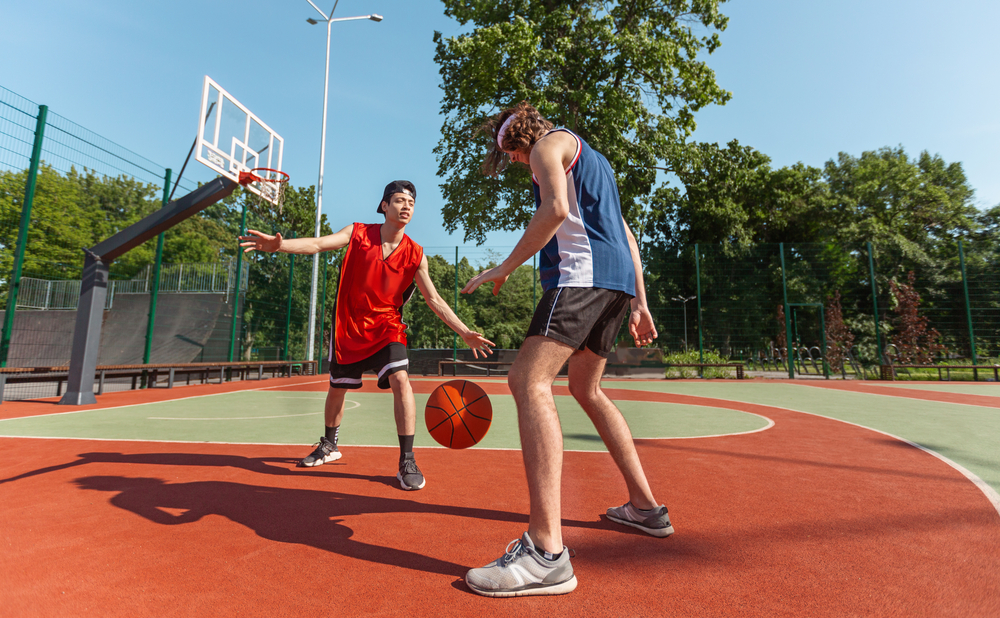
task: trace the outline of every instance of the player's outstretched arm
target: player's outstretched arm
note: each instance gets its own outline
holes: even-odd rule
[[[353,224],[327,236],[293,239],[283,238],[280,233],[273,235],[269,235],[256,230],[247,229],[248,236],[239,236],[240,246],[244,248],[244,253],[256,250],[270,252],[280,252],[296,254],[312,254],[339,249],[347,245],[350,241]]]
[[[466,345],[473,350],[474,358],[479,358],[480,353],[485,357],[492,352],[491,347],[496,345],[487,339],[480,333],[470,330],[439,295],[430,277],[427,258],[423,256],[415,277],[416,284],[427,304],[435,314],[462,338]]]
[[[487,282],[494,282],[493,294],[497,295],[510,274],[544,247],[554,235],[569,213],[569,205],[566,181],[566,158],[571,159],[576,150],[576,139],[564,132],[552,134],[537,142],[530,155],[530,168],[539,185],[541,203],[509,257],[498,266],[483,272],[470,279],[461,293],[472,293],[481,285]]]
[[[637,242],[627,223],[623,220],[635,271],[635,285],[636,295],[631,302],[631,311],[629,319],[629,332],[633,337],[638,348],[652,343],[658,336],[651,314],[648,308],[640,255]]]

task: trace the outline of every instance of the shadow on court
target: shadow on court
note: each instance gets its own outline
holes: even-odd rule
[[[355,559],[458,577],[462,577],[469,567],[408,551],[353,541],[354,530],[342,523],[344,517],[381,513],[397,514],[404,517],[415,513],[429,513],[498,521],[527,521],[525,516],[496,511],[427,505],[412,501],[321,491],[258,486],[222,481],[171,483],[156,478],[112,476],[93,476],[76,479],[75,483],[82,489],[116,493],[110,500],[111,504],[162,525],[179,525],[193,523],[209,515],[217,515],[253,530],[258,536],[275,542],[305,545]]]
[[[220,468],[234,468],[260,474],[282,476],[306,476],[311,477],[368,480],[396,486],[395,477],[377,477],[330,471],[343,464],[326,464],[322,470],[307,468],[290,469],[284,466],[295,465],[301,460],[297,458],[281,457],[261,457],[255,458],[232,455],[185,453],[153,453],[127,454],[108,452],[80,453],[77,460],[34,470],[6,479],[0,479],[0,484],[39,475],[96,463],[184,466],[196,466]]]

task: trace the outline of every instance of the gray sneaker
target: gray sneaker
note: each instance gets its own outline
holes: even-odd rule
[[[577,581],[570,563],[570,550],[565,547],[557,560],[546,560],[535,548],[526,531],[519,540],[515,540],[508,544],[505,555],[490,564],[480,568],[471,569],[466,576],[466,583],[473,592],[490,597],[510,597],[536,595],[556,595],[569,593],[577,587]]]
[[[674,530],[671,524],[667,508],[661,505],[653,509],[644,511],[636,508],[628,501],[626,504],[620,507],[612,507],[607,510],[607,516],[609,520],[639,529],[653,536],[660,537],[666,537],[672,534]]]
[[[321,437],[319,442],[313,452],[298,463],[298,467],[314,467],[340,459],[342,455],[336,445],[325,437]]]
[[[415,462],[414,453],[408,453],[399,461],[399,469],[397,474],[397,478],[401,486],[405,490],[419,490],[425,486],[425,479]]]

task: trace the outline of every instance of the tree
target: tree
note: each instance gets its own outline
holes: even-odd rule
[[[919,313],[921,298],[915,287],[915,274],[911,270],[907,276],[908,283],[900,283],[894,279],[890,280],[890,290],[895,302],[893,310],[896,315],[894,322],[895,331],[891,341],[898,351],[898,359],[901,364],[932,364],[937,353],[945,348],[940,343],[941,337],[937,330],[931,327],[927,317]]]
[[[840,291],[838,289],[832,297],[828,297],[825,315],[825,324],[827,344],[826,357],[832,371],[843,371],[843,363],[851,349],[854,340],[854,336],[844,322],[842,312]]]
[[[571,129],[606,156],[617,173],[623,212],[630,222],[638,221],[643,200],[650,194],[657,177],[655,167],[695,128],[694,113],[708,104],[725,104],[732,95],[716,84],[715,75],[702,57],[720,46],[718,35],[729,21],[718,9],[723,0],[634,0],[627,2],[576,0],[568,2],[518,0],[500,3],[483,0],[445,0],[445,14],[472,28],[468,33],[447,39],[435,32],[436,55],[443,81],[442,137],[435,149],[445,200],[443,212],[449,232],[462,225],[466,240],[484,241],[487,231],[522,229],[534,211],[527,170],[511,169],[498,180],[482,176],[480,166],[489,138],[477,132],[481,124],[501,108],[527,99],[554,123]]]
[[[955,240],[969,237],[976,226],[977,211],[973,202],[974,192],[968,183],[960,163],[947,164],[940,156],[933,156],[924,151],[914,161],[899,147],[863,152],[859,158],[841,152],[836,160],[826,162],[824,176],[833,200],[830,206],[831,228],[840,244],[857,245],[869,242],[879,245],[883,260],[891,259],[899,275],[908,270],[907,265],[939,266],[942,259],[953,254]]]

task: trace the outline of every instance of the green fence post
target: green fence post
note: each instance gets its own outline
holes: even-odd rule
[[[964,295],[966,314],[970,340],[970,349],[974,366],[978,364],[973,323],[971,316],[971,308],[967,276],[964,257],[963,243],[959,239],[958,245]],[[974,368],[974,380],[978,381],[978,370]]]
[[[822,335],[822,345],[821,349],[822,353],[822,360],[825,379],[829,380],[830,376],[829,367],[827,361],[827,341],[825,323],[825,312],[822,303],[819,304],[820,318],[820,323]]]
[[[327,271],[328,261],[327,256],[323,256],[323,281],[322,294],[320,304],[320,317],[319,344],[320,356],[322,356],[322,348],[325,323],[325,306],[327,283]],[[322,358],[319,358],[318,368],[317,373],[320,373],[319,369],[322,367]]]
[[[21,276],[21,271],[26,247],[28,228],[30,224],[30,218],[36,186],[48,109],[46,105],[40,105],[36,125],[34,141],[25,187],[24,201],[22,206],[20,224],[16,246],[13,267],[9,281],[7,304],[2,331],[0,335],[0,367],[6,367]]]
[[[699,362],[704,363],[703,331],[702,326],[702,314],[700,276],[700,261],[699,244],[695,243],[695,250],[696,280],[697,310],[697,321],[699,348]],[[699,377],[703,377],[703,367],[699,367]]]
[[[242,247],[237,246],[235,285],[233,309],[231,321],[230,338],[230,343],[228,357],[228,362],[233,362],[235,353],[236,340],[236,326],[239,315],[243,251]],[[246,233],[247,205],[244,198],[241,219],[240,231],[239,235],[243,237]]]
[[[289,284],[286,317],[285,337],[284,342],[283,360],[288,360],[288,353],[290,333],[290,328],[293,290],[294,274],[295,254],[290,254]],[[291,232],[290,238],[296,238],[295,232]]]
[[[786,341],[786,360],[789,378],[794,380],[794,364],[792,356],[793,352],[792,343],[792,336],[789,307],[788,302],[785,259],[784,258],[784,243],[780,243],[779,246],[782,275],[783,299],[783,306],[785,317]]]
[[[456,315],[458,315],[458,301],[459,295],[458,280],[458,268],[459,248],[457,245],[455,249],[454,284],[454,310]],[[453,333],[453,361],[457,361],[457,333]]]
[[[145,346],[143,358],[143,364],[149,364],[150,360],[153,337],[159,287],[164,241],[164,233],[161,232],[158,237],[151,290]],[[166,169],[161,208],[168,204],[172,169]]]
[[[880,335],[879,316],[877,302],[877,288],[873,260],[873,247],[871,242],[866,242],[867,247],[871,285],[873,298],[873,308],[875,324],[876,348],[876,360],[881,366],[882,344]]]

